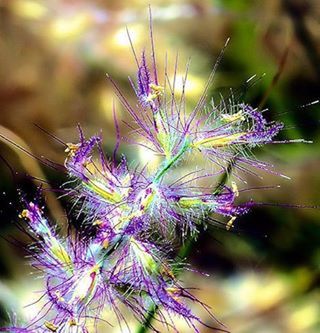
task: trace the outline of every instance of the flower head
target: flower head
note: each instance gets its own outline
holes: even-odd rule
[[[65,164],[70,180],[65,186],[67,195],[73,200],[77,219],[83,218],[82,229],[78,235],[62,236],[44,216],[43,211],[37,203],[29,202],[19,216],[27,220],[29,230],[37,241],[30,249],[33,254],[33,266],[40,271],[45,281],[44,295],[46,302],[41,311],[26,328],[11,327],[9,331],[22,333],[37,332],[87,332],[101,319],[104,308],[112,309],[121,323],[124,318],[119,309],[120,304],[127,306],[141,323],[152,308],[160,309],[154,317],[160,322],[175,329],[172,316],[181,316],[194,331],[198,333],[197,323],[202,323],[186,304],[186,300],[205,306],[181,285],[177,276],[184,264],[173,259],[174,247],[177,242],[198,235],[200,225],[207,225],[215,221],[214,215],[227,220],[221,223],[229,231],[237,217],[247,213],[253,202],[238,204],[239,192],[235,180],[228,185],[221,181],[221,176],[229,177],[230,165],[239,171],[250,172],[254,168],[273,172],[265,163],[250,157],[250,151],[256,146],[270,143],[283,127],[282,123],[268,122],[260,111],[244,103],[210,103],[206,105],[207,87],[194,109],[187,110],[185,104],[185,80],[179,100],[175,96],[175,91],[166,75],[162,83],[158,77],[152,39],[152,57],[150,62],[144,51],[138,64],[136,82],[133,86],[137,97],[137,107],[132,107],[112,79],[116,92],[137,128],[134,132],[138,144],[162,157],[158,167],[154,170],[128,163],[123,155],[119,161],[105,156],[100,134],[87,139],[79,126],[79,143],[67,143]],[[190,171],[179,167],[186,163],[196,155],[205,166],[204,170],[195,167]],[[243,179],[236,174],[238,180]]]

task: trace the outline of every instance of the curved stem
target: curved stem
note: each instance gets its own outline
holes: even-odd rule
[[[178,153],[165,163],[165,165],[159,170],[155,176],[154,181],[154,183],[158,183],[164,175],[182,156],[188,149],[189,147],[189,142],[186,140],[183,145],[178,152]]]

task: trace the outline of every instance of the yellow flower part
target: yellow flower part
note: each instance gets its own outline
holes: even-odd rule
[[[145,268],[148,273],[156,273],[158,270],[158,265],[151,254],[147,252],[143,244],[135,239],[134,237],[131,237],[130,240],[131,247],[134,253],[135,257],[137,257],[140,262],[144,268]]]
[[[164,91],[164,88],[162,86],[153,84],[151,83],[149,86],[151,90],[151,94],[150,92],[146,99],[147,102],[150,102],[162,95]]]
[[[69,324],[70,328],[72,326],[77,326],[78,324],[75,319],[70,319]]]
[[[170,136],[168,133],[167,129],[163,126],[163,122],[162,117],[160,111],[154,115],[155,122],[157,129],[157,138],[160,144],[163,149],[165,155],[167,159],[170,159],[171,157],[171,143]]]
[[[161,85],[156,85],[152,83],[149,86],[151,90],[155,93],[159,94],[160,96],[164,91],[164,87],[160,86]]]
[[[229,114],[222,114],[221,117],[222,120],[227,123],[239,121],[244,121],[245,119],[244,115],[243,117],[243,112],[241,109],[240,111],[231,115]]]
[[[226,226],[226,230],[230,230],[233,226],[234,221],[236,220],[236,216],[234,216],[227,222]]]
[[[101,226],[103,223],[103,221],[98,219],[99,220],[95,220],[92,225],[95,226]]]
[[[65,300],[61,295],[60,291],[56,291],[55,294],[56,298],[57,296],[58,301],[63,303],[64,301],[65,303]]]
[[[25,209],[19,214],[19,218],[25,218],[29,219],[30,218],[30,214],[29,210]]]
[[[228,135],[221,135],[210,137],[203,139],[202,139],[191,144],[191,147],[196,148],[204,147],[205,148],[217,148],[226,146],[232,143],[240,138],[246,134],[248,133],[244,132],[238,132],[240,133],[236,133]]]
[[[191,208],[195,206],[203,205],[205,203],[200,199],[196,198],[192,198],[187,197],[183,198],[180,198],[178,202],[179,206],[182,208],[187,208],[185,209]]]
[[[57,326],[52,323],[48,321],[45,321],[44,326],[49,330],[53,332],[56,332],[58,328],[58,326]]]
[[[78,150],[80,148],[80,144],[67,143],[67,149],[66,147],[65,151],[68,155],[69,158],[75,156],[75,154]]]
[[[237,185],[233,180],[231,183],[232,190],[236,197],[240,196],[239,195],[239,191]]]
[[[90,179],[87,185],[92,191],[100,195],[102,198],[111,203],[119,203],[122,199],[122,195],[117,192],[113,192],[108,189],[107,187],[97,180],[93,179],[94,180]]]
[[[139,204],[139,208],[135,209],[133,212],[126,215],[120,216],[119,219],[118,228],[121,228],[122,224],[129,221],[133,219],[134,218],[143,216],[148,208],[149,208],[155,196],[156,192],[156,191],[153,187],[148,187],[141,192],[136,200]],[[120,208],[123,213],[126,211],[130,211],[130,207],[126,205]]]
[[[166,290],[171,296],[174,300],[179,301],[180,297],[179,298],[180,294],[180,290],[176,287],[173,286],[171,287],[166,288]]]
[[[152,191],[148,194],[143,193],[141,194],[142,198],[140,205],[143,211],[146,211],[150,206],[155,196],[156,192],[157,191],[153,188],[152,187]],[[149,186],[147,189],[142,192],[147,192],[150,188]]]
[[[99,265],[95,265],[81,276],[77,281],[75,285],[72,297],[70,301],[71,304],[75,304],[80,301],[85,303],[85,304],[89,303],[93,296],[94,296],[97,285],[98,276],[99,276],[101,267]]]
[[[165,263],[164,262],[161,266],[161,268],[160,273],[168,277],[169,277],[174,280],[175,278],[174,272],[170,269],[169,265],[168,265]]]
[[[104,239],[102,243],[102,247],[105,249],[107,249],[109,245],[109,241],[106,237],[106,239]]]
[[[46,219],[41,218],[35,227],[37,235],[42,237],[45,244],[51,254],[58,262],[62,264],[64,269],[70,273],[74,272],[73,271],[73,264],[71,258],[67,252],[64,247],[56,237],[52,233],[50,228],[47,223]],[[28,218],[31,222],[32,216],[28,209],[24,209],[19,216],[21,218]],[[30,207],[31,206],[35,204],[30,203]]]
[[[61,263],[62,263],[65,269],[70,271],[72,273],[73,269],[72,261],[69,255],[63,246],[55,237],[51,236],[49,236],[48,243],[49,249],[53,256]]]

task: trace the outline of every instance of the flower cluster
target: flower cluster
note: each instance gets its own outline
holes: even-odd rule
[[[127,324],[120,307],[124,304],[140,322],[144,322],[151,308],[159,309],[153,319],[176,331],[174,316],[181,316],[189,325],[191,330],[198,332],[197,324],[202,323],[200,318],[193,314],[187,303],[192,301],[208,309],[179,283],[178,275],[184,264],[173,259],[174,244],[196,236],[200,228],[216,220],[212,217],[219,215],[226,218],[225,229],[231,229],[235,218],[247,212],[253,203],[235,204],[239,193],[236,182],[242,179],[244,173],[255,173],[254,169],[270,170],[270,166],[253,158],[250,152],[256,146],[270,143],[283,127],[282,123],[268,123],[261,112],[244,103],[234,103],[206,104],[207,87],[193,110],[188,110],[185,101],[186,76],[178,99],[166,74],[163,83],[159,80],[152,43],[152,52],[150,62],[144,51],[139,61],[136,82],[131,81],[138,103],[132,107],[111,78],[117,94],[133,121],[134,136],[131,141],[161,157],[161,162],[155,170],[128,163],[123,155],[119,161],[104,155],[101,136],[93,136],[87,140],[79,127],[79,142],[75,144],[67,143],[65,166],[71,179],[65,187],[78,211],[76,216],[83,218],[83,232],[77,236],[62,237],[47,220],[38,204],[34,202],[27,203],[20,216],[28,221],[29,231],[37,241],[33,248],[33,264],[42,274],[45,280],[45,292],[46,302],[40,314],[25,328],[12,327],[5,330],[12,332],[89,332],[88,327],[95,327],[97,321],[103,320],[102,313],[106,308],[113,310],[121,326]],[[207,168],[184,171],[180,166],[195,157],[203,160]],[[235,166],[234,179],[229,186],[219,181],[222,176],[229,173],[230,165]],[[150,328],[155,329],[150,322]]]

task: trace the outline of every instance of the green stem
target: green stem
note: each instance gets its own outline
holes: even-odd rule
[[[162,169],[159,170],[155,176],[154,183],[158,183],[166,172],[173,166],[188,149],[189,147],[189,142],[186,140],[183,145],[178,152],[178,153],[165,163],[165,164]]]
[[[148,332],[149,328],[153,327],[151,325],[151,324],[153,320],[158,309],[158,306],[154,305],[152,305],[148,311],[147,315],[145,318],[144,323],[140,326],[136,332],[137,333],[144,333]]]

